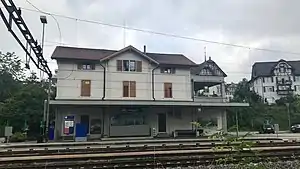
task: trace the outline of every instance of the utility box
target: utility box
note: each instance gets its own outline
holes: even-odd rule
[[[11,126],[6,126],[5,128],[4,135],[5,137],[9,137],[13,135],[12,130],[13,132],[13,127]]]
[[[274,128],[275,134],[277,134],[278,136],[279,130],[279,124],[274,124]]]

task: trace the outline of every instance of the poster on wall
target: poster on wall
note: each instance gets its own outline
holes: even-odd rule
[[[64,119],[64,134],[68,134],[67,135],[75,133],[74,132],[74,116],[66,116]]]
[[[101,119],[92,119],[91,122],[90,130],[90,134],[101,134],[102,130],[101,125],[102,127]]]

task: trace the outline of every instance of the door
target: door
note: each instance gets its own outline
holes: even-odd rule
[[[158,132],[166,132],[166,114],[165,113],[162,113],[158,114]]]
[[[86,134],[89,134],[89,130],[90,126],[89,116],[87,115],[81,115],[80,118],[80,124],[81,124],[85,125],[86,129]]]

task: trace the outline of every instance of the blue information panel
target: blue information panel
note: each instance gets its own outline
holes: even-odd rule
[[[78,123],[77,122],[76,127],[75,137],[86,137],[87,135],[87,125],[86,124],[82,124]]]

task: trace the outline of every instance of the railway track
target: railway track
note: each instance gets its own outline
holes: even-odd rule
[[[300,159],[300,146],[289,146],[287,147],[256,147],[251,150],[244,150],[237,154],[232,154],[232,151],[225,149],[226,150],[215,151],[211,149],[197,150],[182,150],[160,151],[146,151],[132,152],[110,153],[88,154],[57,155],[37,156],[15,157],[4,157],[0,158],[0,169],[43,168],[54,169],[74,169],[97,168],[106,168],[110,169],[115,168],[125,169],[140,168],[153,168],[177,167],[179,166],[184,167],[214,164],[216,160],[224,158],[231,154],[233,158],[226,163],[236,163],[242,159],[255,157],[254,162],[267,161],[291,160]]]
[[[123,145],[118,145],[96,146],[90,146],[80,147],[76,146],[72,147],[55,147],[33,148],[24,148],[26,149],[18,148],[13,149],[11,148],[0,149],[0,157],[16,157],[44,155],[62,155],[85,154],[111,153],[132,152],[137,152],[141,151],[145,152],[150,151],[161,151],[184,150],[202,150],[215,148],[220,147],[226,148],[227,147],[236,146],[240,144],[240,142],[231,143],[215,142],[211,143],[197,142],[192,143],[186,142],[188,143],[183,143],[177,144],[173,143],[169,144],[152,144],[146,145],[148,144],[142,145],[143,144],[137,145],[138,144],[131,145],[127,144]],[[269,141],[256,141],[251,147],[269,147],[296,146],[300,146],[300,142],[292,141],[284,141],[273,140]]]

